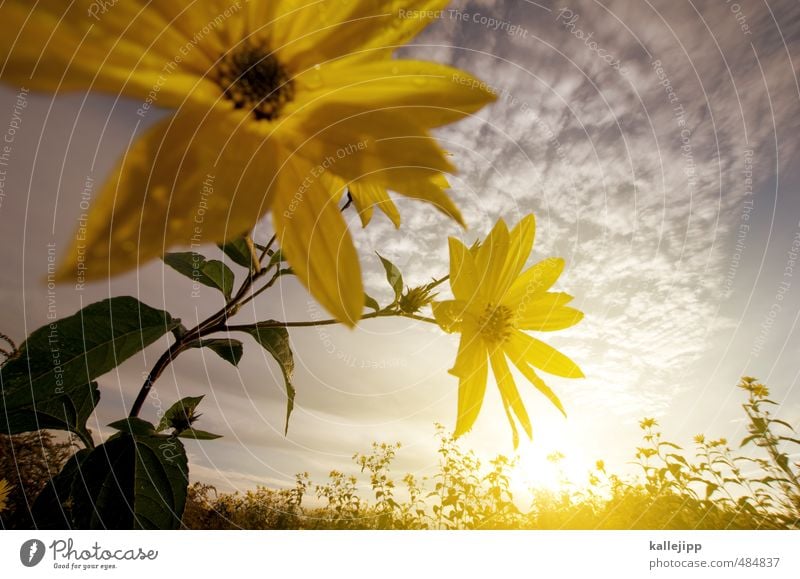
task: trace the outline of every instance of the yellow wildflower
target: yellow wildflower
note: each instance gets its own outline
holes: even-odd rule
[[[1,71],[4,82],[49,91],[98,90],[139,100],[138,114],[145,118],[155,106],[175,109],[174,114],[160,121],[134,141],[100,193],[59,272],[60,279],[100,279],[132,269],[174,246],[230,240],[249,230],[270,210],[279,242],[295,273],[316,299],[341,321],[353,325],[361,316],[364,298],[358,257],[337,203],[345,184],[373,188],[383,210],[391,211],[392,203],[382,196],[388,188],[402,195],[424,199],[460,220],[458,211],[434,179],[454,169],[428,130],[459,120],[496,98],[486,85],[460,70],[434,63],[392,58],[392,51],[418,34],[448,2],[443,0],[297,1],[282,0],[220,1],[129,0],[114,3],[10,0],[2,4],[3,24],[9,32],[0,37],[5,63]]]
[[[449,371],[459,378],[458,409],[455,437],[471,429],[479,413],[485,392],[489,359],[513,433],[515,446],[518,442],[517,429],[511,413],[516,416],[526,433],[531,438],[530,421],[508,366],[506,356],[526,378],[564,413],[562,403],[535,371],[534,367],[555,375],[572,378],[583,377],[582,372],[574,362],[550,346],[522,331],[551,331],[570,327],[582,319],[583,313],[566,305],[573,299],[568,294],[548,291],[563,271],[563,259],[549,258],[522,272],[532,249],[535,231],[534,216],[528,215],[510,231],[502,220],[497,223],[484,243],[470,250],[455,238],[450,238],[450,283],[455,299],[432,304],[437,324],[447,331],[462,333],[455,366]]]

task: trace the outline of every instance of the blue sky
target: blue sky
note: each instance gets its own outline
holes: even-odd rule
[[[425,205],[398,199],[405,226],[398,231],[380,215],[365,231],[350,213],[369,292],[385,301],[390,293],[373,252],[376,248],[399,265],[410,283],[447,273],[447,235],[475,240],[501,216],[512,224],[529,211],[537,215],[537,241],[531,263],[553,255],[564,256],[568,265],[558,287],[573,294],[587,317],[578,327],[545,338],[581,364],[586,380],[549,379],[569,410],[566,421],[530,386],[522,389],[534,423],[534,444],[522,451],[542,455],[561,449],[579,470],[600,458],[621,467],[638,441],[638,419],[657,416],[667,433],[683,440],[700,431],[711,436],[736,433],[740,396],[734,387],[741,374],[756,375],[768,383],[785,419],[795,424],[800,420],[799,370],[800,264],[787,276],[791,248],[800,234],[798,139],[800,9],[794,1],[719,3],[625,2],[459,2],[401,54],[450,63],[475,73],[501,93],[497,103],[437,135],[461,171],[450,180],[470,228],[465,232]],[[354,470],[350,457],[374,440],[405,443],[397,468],[422,474],[435,460],[434,422],[454,427],[456,380],[446,372],[455,357],[456,338],[406,319],[365,322],[356,332],[335,328],[295,330],[291,335],[297,362],[297,402],[288,437],[283,436],[284,403],[279,369],[254,343],[249,343],[238,370],[199,350],[184,355],[163,375],[143,414],[147,419],[179,396],[206,394],[202,428],[225,435],[219,442],[189,443],[193,477],[230,489],[288,482],[296,472],[310,471],[318,481],[331,469]],[[63,249],[74,229],[86,176],[101,182],[138,129],[137,103],[109,96],[76,94],[58,97],[30,94],[14,139],[0,211],[2,262],[0,330],[18,339],[45,322],[47,243]],[[57,291],[57,310],[62,317],[109,295],[129,294],[191,321],[218,308],[212,289],[190,300],[191,283],[158,262],[78,293],[65,286]],[[94,427],[101,431],[131,403],[146,371],[163,349],[162,342],[100,380],[103,395]],[[512,451],[510,435],[497,393],[491,387],[480,419],[463,443],[485,456]],[[243,319],[309,319],[315,305],[291,280],[241,314]],[[10,121],[18,91],[4,86],[0,93],[0,132]],[[752,195],[744,172],[752,168]],[[269,235],[268,221],[258,235]]]

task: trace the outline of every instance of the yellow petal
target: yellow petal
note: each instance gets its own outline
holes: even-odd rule
[[[278,177],[278,192],[273,199],[272,216],[281,249],[298,278],[308,289],[312,296],[339,321],[352,327],[359,321],[364,305],[364,294],[358,257],[344,219],[337,205],[337,196],[314,175],[315,168],[299,157],[291,157]]]
[[[547,291],[557,280],[564,268],[564,260],[560,258],[548,258],[538,263],[527,270],[513,282],[510,288],[503,297],[503,303],[512,309],[516,309],[522,301],[537,299],[540,294]]]
[[[566,417],[566,413],[562,403],[558,397],[545,383],[528,364],[519,352],[512,349],[506,349],[506,353],[522,374],[544,395],[548,398],[553,405],[557,407],[562,414]]]
[[[163,0],[144,7],[139,2],[116,2],[105,10],[102,2],[79,0],[67,3],[62,0],[41,0],[35,4],[12,0],[3,4],[3,23],[7,31],[0,36],[0,50],[8,56],[1,73],[4,82],[37,90],[58,91],[89,89],[136,97],[145,106],[177,107],[188,96],[210,103],[220,91],[211,80],[203,77],[213,63],[212,54],[220,55],[222,47],[217,34],[219,26],[197,7],[178,9],[178,2],[169,9]],[[210,21],[210,27],[196,39],[187,33],[194,34]]]
[[[457,421],[453,437],[459,437],[471,429],[480,411],[485,393],[487,374],[487,353],[482,341],[474,324],[464,324],[455,367],[449,371],[459,378],[458,405]]]
[[[518,439],[514,422],[510,414],[509,410],[513,411],[529,438],[532,438],[532,429],[529,417],[508,367],[503,351],[498,348],[489,354],[491,364],[508,418],[514,432],[515,444],[516,449]]]
[[[394,203],[389,196],[385,186],[365,178],[349,184],[349,191],[361,219],[364,227],[370,222],[374,208],[376,207],[382,211],[392,222],[398,229],[400,226],[400,215]]]
[[[479,306],[475,301],[479,280],[478,281],[477,271],[473,258],[466,246],[456,238],[450,237],[449,241],[450,263],[450,283],[452,291],[456,299],[464,302],[468,306]]]
[[[425,201],[431,204],[437,209],[449,217],[453,219],[463,227],[467,227],[465,223],[460,211],[453,201],[440,185],[441,180],[435,176],[429,179],[413,181],[409,180],[402,180],[398,179],[393,186],[394,190],[403,195],[410,198]]]
[[[507,255],[501,270],[496,279],[494,287],[495,295],[504,296],[513,283],[519,276],[532,250],[535,233],[535,220],[532,214],[523,218],[511,231],[509,237],[509,243]]]
[[[466,309],[466,305],[463,301],[457,300],[447,300],[440,302],[434,302],[431,304],[434,317],[439,326],[447,333],[452,333],[460,329],[463,316]]]
[[[96,280],[125,272],[161,255],[172,246],[226,241],[250,230],[269,207],[267,191],[276,168],[276,155],[270,142],[235,127],[226,115],[212,115],[184,107],[176,116],[162,120],[131,145],[80,223],[71,247],[59,271],[61,280]]]
[[[306,68],[324,60],[350,55],[354,58],[374,59],[388,57],[394,49],[408,42],[426,26],[436,19],[435,11],[444,9],[448,0],[379,0],[327,1],[320,2],[287,0],[271,1],[263,0],[263,4],[267,5],[266,12],[262,16],[269,21],[275,20],[271,35],[284,60],[299,68]]]
[[[321,107],[313,103],[291,114],[281,122],[281,133],[293,150],[315,165],[320,165],[338,175],[347,182],[353,182],[365,177],[393,189],[400,182],[407,180],[414,183],[430,178],[433,172],[453,173],[455,169],[437,142],[409,115],[398,110],[366,111],[357,105],[343,103]]]
[[[568,328],[580,322],[584,316],[582,312],[576,309],[569,307],[549,307],[549,303],[540,307],[535,307],[531,309],[524,319],[517,322],[517,327],[522,330],[543,331],[554,331]]]
[[[498,300],[500,296],[497,291],[497,285],[500,279],[507,258],[510,240],[507,226],[503,220],[499,219],[483,243],[479,246],[475,255],[475,263],[483,293],[490,300]]]
[[[520,329],[534,329],[528,326],[537,326],[544,325],[551,315],[571,302],[573,297],[565,292],[545,292],[543,293],[535,293],[520,301],[513,310],[515,316],[514,321],[515,325]]]
[[[342,104],[358,107],[365,111],[393,110],[407,114],[417,124],[425,128],[434,128],[463,119],[496,99],[495,94],[482,82],[467,73],[455,68],[431,62],[392,59],[376,61],[360,65],[347,60],[320,66],[297,76],[295,82],[302,95],[295,106],[302,107],[304,101],[314,102],[317,107],[328,107]]]
[[[568,378],[580,378],[584,376],[579,367],[566,356],[547,344],[520,331],[515,331],[503,346],[513,360],[523,360],[536,367],[546,372]]]

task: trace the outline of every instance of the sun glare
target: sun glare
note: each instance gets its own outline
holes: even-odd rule
[[[581,488],[587,484],[587,476],[595,463],[590,457],[584,456],[580,448],[564,440],[559,440],[558,446],[535,440],[531,442],[522,442],[519,448],[518,459],[511,476],[511,486],[515,497],[519,497],[523,502],[527,502],[532,498],[535,491],[542,491],[558,492],[562,490]]]

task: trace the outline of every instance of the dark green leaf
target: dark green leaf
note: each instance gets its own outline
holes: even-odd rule
[[[157,434],[155,428],[151,423],[137,417],[130,417],[108,424],[108,426],[117,430],[128,434],[144,436],[154,436]]]
[[[188,481],[188,464],[183,444],[176,438],[145,436],[122,433],[94,449],[81,466],[81,476],[74,479],[72,487],[73,515],[76,528],[83,529],[179,529],[186,500]]]
[[[222,245],[217,245],[233,262],[251,271],[257,266],[258,260],[252,240],[248,237],[241,237]]]
[[[206,262],[206,258],[201,254],[194,252],[174,252],[166,253],[162,258],[165,263],[176,271],[198,283],[216,288],[217,286],[203,274],[203,267]]]
[[[59,473],[50,479],[33,504],[31,515],[34,523],[37,528],[52,530],[67,530],[74,527],[71,511],[71,490],[75,479],[80,477],[80,468],[85,459],[89,456],[91,450],[81,449],[74,454],[64,465]]]
[[[170,428],[181,431],[190,427],[192,422],[199,416],[195,412],[197,407],[204,397],[203,395],[196,397],[186,397],[176,402],[165,412],[160,421],[157,428],[158,433]]]
[[[270,256],[270,260],[268,264],[268,268],[272,267],[276,264],[281,262],[286,261],[285,258],[280,249],[278,249]]]
[[[92,304],[72,316],[53,322],[34,331],[20,347],[18,355],[0,367],[0,381],[3,396],[0,405],[0,416],[6,416],[22,409],[42,409],[49,416],[55,415],[60,420],[64,415],[60,410],[66,406],[58,398],[63,395],[71,398],[71,407],[67,405],[67,417],[74,410],[76,419],[89,416],[96,400],[89,384],[176,327],[178,323],[168,313],[151,308],[128,296],[105,300]],[[83,424],[75,424],[75,428],[84,428]]]
[[[400,270],[390,261],[386,259],[379,254],[377,254],[381,261],[385,270],[387,280],[395,293],[395,301],[399,300],[402,294],[403,288],[403,279]]]
[[[212,339],[204,339],[190,343],[189,347],[201,348],[206,347],[210,349],[222,358],[236,367],[243,356],[243,345],[239,340],[224,338],[214,338]]]
[[[381,310],[379,303],[373,298],[367,294],[365,292],[365,305],[370,308],[377,312]]]
[[[12,410],[8,410],[5,421],[0,421],[0,432],[7,434],[15,434],[42,429],[51,429],[71,431],[77,434],[89,448],[94,445],[89,431],[86,427],[86,422],[96,406],[100,396],[96,382],[90,384],[66,389],[59,393],[53,392],[50,398],[39,396],[35,398],[30,406],[18,407]]]
[[[243,327],[242,330],[252,335],[261,346],[269,352],[278,363],[283,374],[287,396],[287,407],[285,429],[285,436],[288,432],[289,419],[293,410],[296,391],[292,383],[294,368],[294,362],[287,329],[279,327],[260,327],[256,324],[251,326]]]
[[[216,260],[208,260],[203,267],[203,272],[224,295],[226,299],[230,299],[235,281],[235,277],[231,269],[226,265],[220,261]]]
[[[200,284],[220,290],[226,298],[230,299],[234,283],[234,274],[225,264],[217,260],[208,260],[203,256],[194,252],[165,253],[163,260],[166,264],[185,276]]]
[[[217,439],[223,436],[192,428],[188,428],[177,435],[178,437],[190,439],[203,440],[212,440]]]

